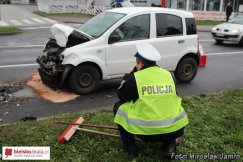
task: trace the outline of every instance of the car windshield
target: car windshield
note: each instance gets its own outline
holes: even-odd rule
[[[230,21],[230,23],[239,24],[243,25],[243,16],[239,16]]]
[[[125,16],[125,14],[119,13],[109,12],[105,12],[96,16],[86,23],[79,28],[79,30],[95,38],[99,37],[100,36],[106,31],[115,23],[121,19],[121,18]]]

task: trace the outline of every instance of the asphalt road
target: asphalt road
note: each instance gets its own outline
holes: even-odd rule
[[[227,89],[238,88],[243,88],[243,68],[242,64],[243,60],[243,48],[233,44],[217,45],[215,43],[211,38],[210,32],[200,32],[200,41],[204,48],[206,54],[208,54],[208,60],[206,68],[200,68],[196,77],[190,84],[184,84],[176,83],[178,94],[183,97],[200,94],[220,92]],[[26,116],[32,116],[40,117],[51,116],[57,114],[71,112],[77,112],[98,109],[111,109],[117,99],[116,94],[116,90],[119,85],[120,79],[102,82],[98,91],[90,95],[85,96],[81,96],[76,99],[75,100],[60,104],[55,104],[33,95],[32,97],[22,97],[13,103],[8,105],[0,106],[0,119],[2,119],[1,124],[16,121]],[[37,30],[27,30],[26,33],[16,35],[0,37],[0,81],[9,82],[14,82],[17,80],[27,80],[31,73],[36,72],[37,66],[33,65],[37,56],[41,54],[42,49],[50,34],[49,29],[39,29]],[[16,104],[21,104],[17,108]]]

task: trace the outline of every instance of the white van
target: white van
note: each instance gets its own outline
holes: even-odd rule
[[[135,64],[134,54],[136,53],[136,44],[140,42],[148,42],[154,46],[160,53],[163,58],[156,64],[174,73],[175,78],[181,82],[190,82],[196,75],[199,63],[199,58],[198,39],[194,17],[192,13],[178,10],[154,7],[130,7],[125,8],[118,8],[109,10],[96,16],[79,28],[75,29],[61,24],[55,24],[50,28],[54,37],[48,41],[44,50],[44,55],[36,59],[40,66],[39,70],[43,83],[55,89],[66,84],[74,91],[79,94],[86,94],[94,91],[97,87],[100,80],[105,80],[118,78],[122,77],[129,67]]]

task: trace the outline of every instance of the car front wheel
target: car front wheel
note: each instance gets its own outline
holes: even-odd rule
[[[88,94],[92,92],[98,87],[100,79],[100,74],[98,70],[94,66],[90,65],[82,65],[77,67],[76,67],[71,73],[69,77],[69,86],[75,93],[80,94]]]
[[[185,57],[187,58],[182,59],[177,66],[177,67],[174,73],[175,77],[179,82],[184,83],[191,82],[189,81],[193,80],[197,73],[198,68],[198,64],[197,64],[196,60],[190,57]]]
[[[243,37],[242,37],[239,43],[240,46],[243,47]]]
[[[222,44],[224,42],[221,40],[215,39],[217,44]]]

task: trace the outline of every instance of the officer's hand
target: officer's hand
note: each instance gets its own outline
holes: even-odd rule
[[[136,66],[133,66],[129,68],[127,72],[129,74],[130,74],[137,71],[137,70]]]

